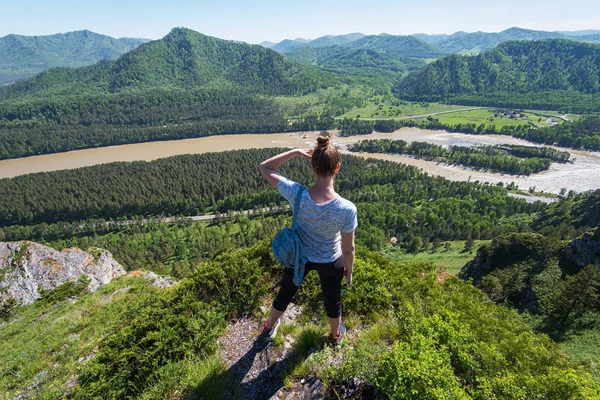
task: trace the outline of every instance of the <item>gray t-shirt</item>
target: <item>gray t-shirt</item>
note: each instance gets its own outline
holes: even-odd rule
[[[338,195],[335,199],[319,205],[313,201],[306,189],[302,194],[297,219],[297,228],[299,237],[304,247],[309,261],[316,263],[328,263],[336,260],[342,255],[341,244],[341,232],[348,233],[355,231],[358,225],[357,218],[357,210],[354,204]],[[290,203],[290,208],[294,209],[296,196],[302,185],[283,177],[281,177],[276,188],[284,198]]]

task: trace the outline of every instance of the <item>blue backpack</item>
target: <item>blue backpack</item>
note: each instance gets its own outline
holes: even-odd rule
[[[293,281],[296,286],[301,286],[303,280],[305,267],[307,260],[304,248],[296,231],[297,227],[297,215],[299,210],[299,206],[302,194],[306,188],[300,187],[295,200],[295,204],[293,212],[293,219],[291,228],[285,227],[276,234],[272,242],[272,246],[273,252],[278,261],[282,263],[285,267],[294,269],[294,277]]]

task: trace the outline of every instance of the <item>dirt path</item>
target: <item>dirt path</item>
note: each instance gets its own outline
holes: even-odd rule
[[[272,341],[259,335],[262,328],[261,323],[255,320],[245,318],[229,324],[225,335],[219,341],[219,354],[225,362],[228,368],[228,373],[235,386],[235,391],[230,393],[224,398],[229,399],[239,398],[244,399],[270,399],[279,400],[284,394],[284,384],[281,373],[288,364],[293,354],[294,339],[290,336],[283,337],[283,344],[278,346]],[[291,303],[282,320],[282,324],[293,322],[300,313],[300,309]]]

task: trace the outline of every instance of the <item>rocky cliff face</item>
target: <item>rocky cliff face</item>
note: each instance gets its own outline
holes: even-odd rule
[[[2,301],[10,297],[14,298],[19,303],[23,305],[29,304],[40,297],[39,289],[51,290],[68,281],[74,281],[85,275],[90,281],[88,291],[92,292],[116,278],[125,274],[124,268],[115,260],[110,252],[100,249],[89,248],[87,252],[76,248],[65,249],[61,253],[49,247],[33,242],[24,241],[11,243],[0,242],[0,293]]]
[[[580,267],[584,267],[589,264],[600,265],[600,226],[595,231],[586,233],[580,238],[576,239],[569,243],[565,249],[565,258],[574,263]]]

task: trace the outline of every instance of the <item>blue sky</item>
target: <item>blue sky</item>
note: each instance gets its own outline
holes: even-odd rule
[[[170,1],[141,0],[97,0],[92,2],[84,0],[0,0],[0,36],[12,33],[27,35],[41,35],[85,29],[117,37],[140,37],[157,39],[167,34],[172,27],[181,26],[221,38],[257,43],[264,40],[279,41],[285,38],[314,38],[328,34],[341,34],[355,32],[369,34],[452,33],[458,30],[496,32],[514,26],[531,29],[548,30],[561,30],[600,29],[600,1],[560,1],[523,0],[477,1],[409,0],[331,1],[327,0],[275,1],[218,0],[208,1],[174,0]]]

